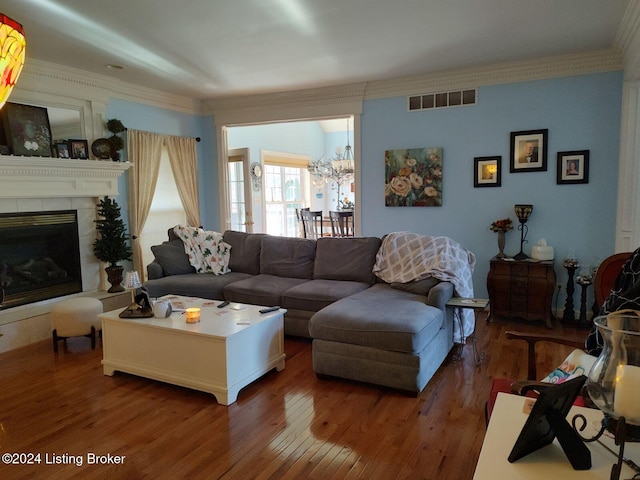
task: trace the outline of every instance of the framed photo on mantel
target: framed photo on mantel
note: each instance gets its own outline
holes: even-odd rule
[[[47,109],[46,108],[7,102],[0,112],[1,122],[6,143],[12,155],[52,157],[52,138]]]

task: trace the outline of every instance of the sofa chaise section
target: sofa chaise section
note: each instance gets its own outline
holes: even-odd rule
[[[394,288],[387,284],[379,283],[368,289],[340,300],[319,311],[311,317],[309,329],[313,342],[312,352],[314,373],[370,383],[413,392],[420,392],[444,360],[453,345],[453,329],[452,318],[448,311],[427,304],[430,291],[421,295]],[[439,282],[433,288],[432,300],[436,302],[452,295],[453,287],[449,282]]]

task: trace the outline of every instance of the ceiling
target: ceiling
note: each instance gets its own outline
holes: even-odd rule
[[[246,0],[115,0],[103,1],[71,0],[0,0],[0,11],[23,24],[27,38],[27,57],[112,77],[126,82],[203,100],[229,96],[289,91],[403,77],[459,68],[612,48],[630,0]],[[110,68],[106,65],[119,65],[122,69]]]

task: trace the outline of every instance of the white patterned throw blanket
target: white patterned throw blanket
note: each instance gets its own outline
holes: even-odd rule
[[[186,255],[188,255],[190,264],[195,268],[197,273],[212,273],[216,275],[221,275],[229,272],[228,266],[229,262],[231,246],[224,241],[221,233],[210,231],[206,231],[197,227],[178,225],[173,228],[175,234],[183,241]]]
[[[473,290],[472,275],[475,265],[475,255],[450,238],[441,236],[434,237],[408,232],[394,232],[385,236],[376,257],[373,273],[382,280],[388,283],[398,282],[405,283],[431,277],[452,283],[454,287],[454,295],[459,297],[470,298],[474,297]],[[475,325],[474,312],[469,309],[461,309],[461,325],[454,321],[454,342],[463,343],[466,338],[473,333]]]

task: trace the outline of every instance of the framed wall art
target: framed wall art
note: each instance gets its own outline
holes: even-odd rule
[[[502,156],[495,156],[493,157],[478,157],[474,158],[474,187],[501,187],[501,170]]]
[[[69,150],[71,158],[76,159],[89,159],[89,151],[88,144],[87,140],[83,140],[77,139],[79,140],[69,140],[68,142],[69,146]]]
[[[588,183],[589,179],[589,150],[582,150],[580,151],[574,151],[558,152],[557,157],[557,184],[575,184]]]
[[[547,147],[548,129],[535,130],[511,132],[511,148],[510,173],[541,171],[547,171]]]
[[[12,154],[16,155],[50,157],[52,156],[52,139],[48,113],[46,108],[7,102],[1,111],[2,123],[7,144]]]
[[[385,206],[442,206],[442,147],[432,147],[430,148],[422,148],[387,150],[385,154]]]

